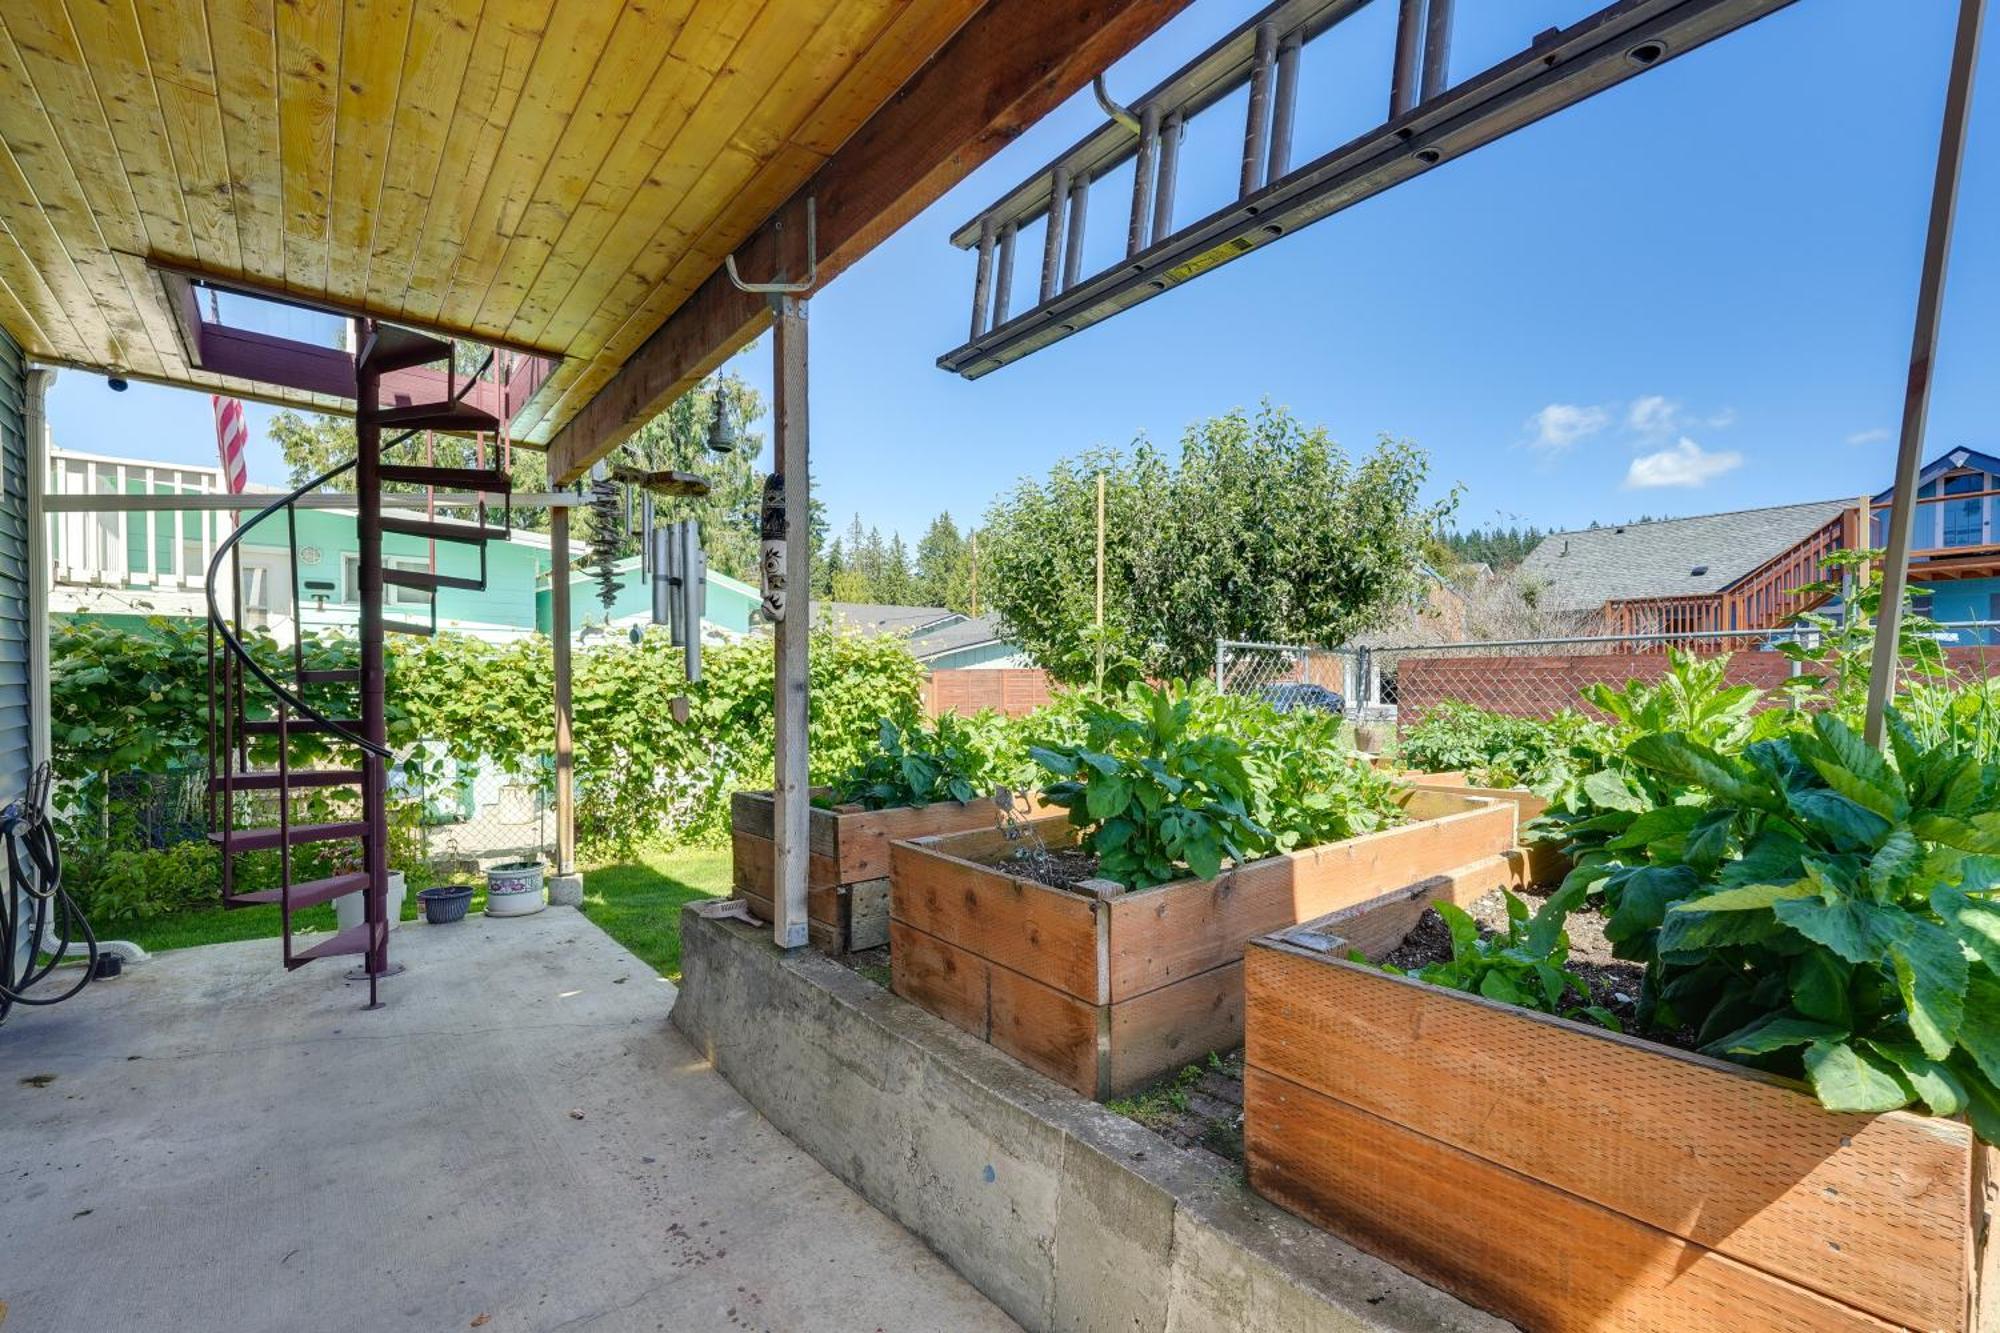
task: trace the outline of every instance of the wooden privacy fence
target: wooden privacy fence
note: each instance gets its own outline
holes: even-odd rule
[[[933,718],[945,713],[972,714],[988,708],[1010,717],[1024,715],[1050,702],[1053,687],[1046,672],[1037,668],[959,668],[932,671],[924,687],[925,712]]]

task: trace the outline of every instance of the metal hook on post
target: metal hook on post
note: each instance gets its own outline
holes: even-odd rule
[[[1136,134],[1143,132],[1140,120],[1130,109],[1110,98],[1101,72],[1093,77],[1092,88],[1096,99],[1101,108],[1110,119]]]
[[[725,270],[730,280],[738,289],[748,293],[776,296],[791,295],[802,295],[809,292],[815,285],[817,260],[816,243],[816,196],[808,195],[806,202],[806,246],[808,254],[808,269],[804,280],[799,282],[778,281],[754,283],[743,280],[737,268],[733,252],[725,257]],[[782,228],[781,220],[777,225]]]

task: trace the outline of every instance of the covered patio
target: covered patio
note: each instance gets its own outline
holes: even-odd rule
[[[268,940],[166,953],[78,1000],[10,1024],[0,1045],[0,1156],[10,1164],[0,1188],[0,1317],[9,1329],[199,1327],[221,1333],[275,1329],[808,1329],[1001,1330],[1015,1326],[947,1265],[780,1134],[663,1019],[676,989],[586,919],[565,908],[522,920],[404,927],[395,938],[408,967],[394,1003],[379,1013],[358,1012],[365,985],[319,970],[297,979],[271,968]]]

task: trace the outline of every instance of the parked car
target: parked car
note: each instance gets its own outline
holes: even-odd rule
[[[1281,713],[1287,713],[1296,709],[1308,709],[1338,714],[1345,713],[1345,700],[1341,693],[1321,685],[1306,683],[1280,683],[1266,686],[1260,690],[1260,697]]]

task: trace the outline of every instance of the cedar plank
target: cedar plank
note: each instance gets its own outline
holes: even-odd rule
[[[1248,951],[1248,1063],[1444,1144],[1897,1322],[1919,1327],[1956,1327],[1966,1305],[1971,1136],[1962,1123],[1907,1114],[1835,1116],[1793,1086],[1702,1057],[1384,974],[1333,958],[1257,943]]]

